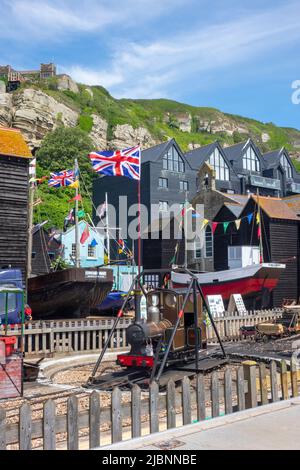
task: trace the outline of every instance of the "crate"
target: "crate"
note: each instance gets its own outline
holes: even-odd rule
[[[6,357],[10,356],[14,353],[16,342],[17,344],[17,338],[14,336],[0,336],[0,341],[4,343],[5,345],[5,355]]]

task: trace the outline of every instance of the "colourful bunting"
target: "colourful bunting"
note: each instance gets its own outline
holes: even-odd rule
[[[69,188],[79,188],[79,182],[77,179],[75,182],[70,185],[69,184]]]
[[[78,195],[69,200],[68,203],[70,203],[74,201],[81,201],[82,199],[81,195],[79,193]]]
[[[202,223],[201,230],[203,229],[208,225],[209,221],[208,219],[204,219]]]
[[[85,211],[83,210],[79,210],[77,214],[79,218],[86,216],[85,215]]]
[[[257,233],[258,238],[262,237],[261,236],[261,229],[259,225]]]
[[[247,214],[248,223],[251,224],[253,217],[253,213],[252,213],[248,215]]]
[[[224,222],[223,225],[224,232],[225,234],[227,230],[230,223],[231,222]]]
[[[86,226],[83,232],[82,233],[80,240],[80,243],[83,244],[84,244],[89,237],[90,236],[89,227],[87,223]]]
[[[260,222],[260,215],[258,212],[256,215],[256,223],[259,224]]]
[[[236,219],[238,220],[235,220],[236,229],[239,230],[241,223],[241,219]]]
[[[218,222],[213,222],[212,225],[212,233],[214,234],[217,228],[218,224]]]
[[[98,243],[95,238],[91,241],[90,247],[91,245],[91,247],[95,247],[99,244]]]

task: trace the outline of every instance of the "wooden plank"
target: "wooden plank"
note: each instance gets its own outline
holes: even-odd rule
[[[132,424],[132,438],[139,437],[141,436],[141,390],[139,386],[135,384],[134,384],[131,391],[131,406],[132,416],[131,420]]]
[[[44,403],[43,420],[43,450],[56,450],[56,436],[55,423],[56,415],[55,404],[53,400],[49,399]]]
[[[271,386],[271,390],[272,402],[274,402],[278,401],[278,390],[277,373],[277,369],[276,362],[274,361],[272,361],[270,365],[270,374]]]
[[[6,450],[6,412],[4,408],[0,407],[0,451],[2,450]]]
[[[122,404],[121,403],[122,395],[120,390],[117,386],[113,389],[112,396],[111,416],[112,428],[112,443],[114,443],[122,441],[122,417],[121,408]]]
[[[190,381],[188,377],[184,377],[182,381],[182,401],[183,419],[183,423],[184,425],[189,424],[191,424],[191,400],[190,385]]]
[[[289,398],[288,376],[286,361],[282,360],[280,366],[281,385],[282,395],[282,399],[284,400],[288,400]]]
[[[299,395],[298,386],[298,369],[296,360],[292,357],[291,362],[291,377],[292,393],[292,397],[296,397]]]
[[[159,431],[159,415],[158,417],[159,411],[158,403],[159,393],[159,388],[157,383],[155,382],[154,382],[150,385],[149,390],[149,396],[150,418],[150,433],[154,433]]]
[[[79,439],[78,432],[79,431],[78,424],[78,398],[74,395],[68,398],[67,407],[67,438],[68,450],[78,450],[79,443]]]
[[[268,386],[267,382],[266,365],[263,363],[262,362],[259,366],[259,371],[260,389],[261,405],[265,405],[268,404]]]
[[[215,371],[212,373],[211,380],[211,401],[212,417],[218,417],[219,415],[219,407],[220,409],[219,402],[219,382],[218,373],[219,372]]]
[[[29,404],[30,403],[25,403],[20,407],[19,414],[19,440],[20,450],[31,450],[31,433],[32,423],[31,408]]]
[[[257,400],[256,377],[256,369],[257,363],[254,361],[245,361],[241,364],[243,364],[244,372],[244,379],[247,383],[247,391],[245,395],[245,405],[246,409],[250,409],[256,407],[257,407]]]
[[[225,414],[231,414],[233,410],[232,403],[232,381],[231,368],[227,367],[224,374],[224,394],[225,410]]]
[[[170,380],[167,385],[167,429],[171,429],[176,427],[176,394],[175,385],[174,381]]]
[[[245,409],[245,394],[244,377],[244,373],[243,366],[240,366],[237,370],[237,388],[238,406],[238,410],[241,411]]]
[[[90,449],[92,449],[100,446],[100,394],[94,390],[90,396],[89,403],[89,413],[90,417],[89,424],[89,445]]]
[[[202,374],[198,374],[196,380],[196,391],[197,411],[197,417],[198,421],[205,420],[206,416],[205,397],[205,390],[204,375]]]

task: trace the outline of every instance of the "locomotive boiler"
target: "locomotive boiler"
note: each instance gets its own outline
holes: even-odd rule
[[[176,363],[186,363],[195,357],[195,351],[196,343],[199,350],[207,349],[206,323],[206,317],[203,311],[203,307],[201,295],[197,292],[191,293],[183,309],[182,309],[186,292],[186,289],[181,289],[173,290],[163,288],[152,290],[146,294],[147,312],[147,318],[136,321],[128,327],[126,332],[127,342],[131,348],[129,353],[117,355],[117,361],[120,366],[129,368],[134,367],[150,369],[159,365],[168,347],[168,357],[166,366]]]

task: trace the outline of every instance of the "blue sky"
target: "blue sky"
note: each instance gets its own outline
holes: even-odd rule
[[[292,103],[292,83],[300,78],[300,0],[267,0],[263,1],[253,0],[158,0],[0,0],[0,64],[11,64],[17,69],[35,68],[41,62],[55,61],[59,71],[68,73],[79,82],[104,85],[114,97],[147,98],[169,98],[199,106],[212,106],[227,112],[255,118],[280,125],[300,128],[300,106]]]

